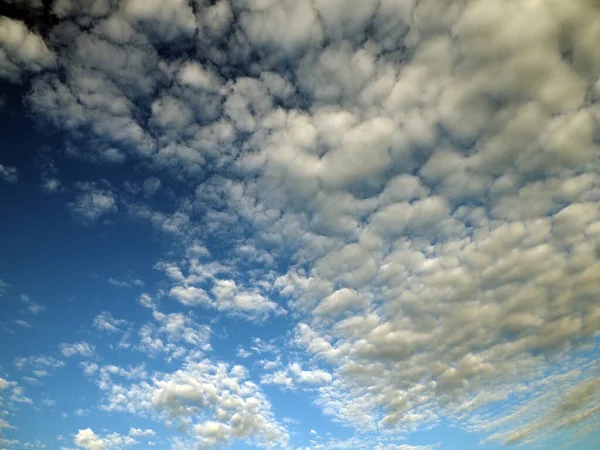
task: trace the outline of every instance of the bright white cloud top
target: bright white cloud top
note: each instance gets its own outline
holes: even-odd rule
[[[38,253],[56,279],[72,274],[72,288],[60,287],[19,260],[30,281],[14,272],[8,250],[0,258],[0,301],[8,305],[0,323],[13,348],[0,352],[0,448],[162,449],[265,448],[308,450],[339,448],[390,450],[455,449],[460,438],[489,449],[515,445],[531,448],[596,448],[599,442],[600,394],[600,4],[594,0],[152,0],[11,0],[0,18],[0,115],[15,105],[47,146],[31,149],[27,159],[14,147],[0,153],[0,190],[15,199],[38,198],[37,233],[45,233],[46,202],[54,202],[47,227],[61,246],[86,243],[77,260]],[[65,417],[60,433],[20,418],[33,409]],[[4,231],[6,245],[21,226],[16,218]],[[29,224],[13,201],[3,209]],[[76,386],[77,398],[63,399],[65,386]]]

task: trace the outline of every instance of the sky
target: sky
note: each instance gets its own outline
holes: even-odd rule
[[[0,6],[0,449],[113,450],[119,449],[446,450],[482,449],[595,450],[600,443],[600,2],[591,0],[4,0]]]

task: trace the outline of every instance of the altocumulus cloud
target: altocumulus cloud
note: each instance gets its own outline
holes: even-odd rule
[[[159,287],[130,301],[140,317],[126,320],[108,304],[91,316],[90,325],[122,340],[117,348],[147,359],[148,366],[97,365],[101,342],[56,343],[62,356],[84,358],[83,371],[99,388],[101,413],[124,413],[183,433],[167,440],[175,448],[219,448],[240,441],[259,447],[318,449],[323,448],[430,449],[444,446],[402,444],[399,437],[443,423],[483,435],[486,442],[528,444],[549,441],[564,432],[579,439],[594,431],[600,410],[597,337],[600,326],[600,55],[600,5],[595,0],[267,0],[122,0],[57,0],[46,6],[52,26],[35,26],[36,20],[0,17],[0,77],[12,85],[23,82],[24,104],[37,122],[61,132],[66,144],[51,157],[114,169],[116,178],[74,179],[55,180],[71,215],[91,228],[122,219],[149,226],[171,249],[152,265],[160,282],[110,282],[115,285]],[[298,442],[289,422],[277,416],[276,397],[307,394],[326,419],[355,431],[349,440],[314,437]],[[72,429],[71,444],[88,449],[123,448],[145,438],[160,439],[159,430],[135,426],[129,432],[98,434],[90,428]],[[281,330],[276,360],[259,365],[243,347],[263,331]],[[241,328],[237,362],[225,360],[211,343]],[[37,371],[38,379],[65,364],[49,357],[22,358],[16,365]],[[0,161],[0,179],[17,186],[19,168]],[[39,1],[29,14],[42,21]],[[20,389],[6,381],[4,392]],[[153,365],[159,355],[168,366]],[[13,1],[16,9],[31,2]]]

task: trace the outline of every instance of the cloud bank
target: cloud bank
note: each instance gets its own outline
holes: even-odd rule
[[[103,1],[54,1],[51,11],[58,21],[44,38],[18,20],[0,17],[0,77],[13,83],[30,76],[25,102],[38,120],[61,130],[67,137],[66,156],[113,167],[135,164],[147,172],[137,189],[122,189],[104,179],[76,183],[68,207],[75,218],[89,225],[121,214],[150,225],[173,241],[177,254],[154,265],[166,278],[161,296],[193,310],[208,310],[256,324],[284,318],[294,322],[286,343],[316,368],[308,372],[296,363],[261,375],[263,384],[288,386],[305,383],[316,386],[314,402],[329,417],[364,433],[408,433],[444,420],[487,432],[491,439],[507,444],[543,440],[562,428],[585,430],[598,414],[598,365],[580,352],[596,342],[600,325],[600,163],[600,6],[593,0],[469,0],[289,1],[285,0]],[[139,301],[153,312],[152,321],[140,327],[138,349],[184,361],[179,371],[152,374],[147,382],[104,385],[105,410],[136,412],[184,429],[199,448],[209,448],[240,440],[264,447],[284,446],[290,435],[274,416],[268,399],[242,366],[191,358],[190,344],[207,352],[210,331],[183,313],[161,313],[148,293]],[[115,448],[133,437],[100,437],[88,428],[77,433],[74,444],[87,449]],[[505,401],[548,402],[548,414],[536,420],[527,406],[504,416],[492,406]],[[570,382],[562,397],[545,397],[539,383],[561,375]],[[107,313],[95,318],[95,327],[113,334],[127,325]],[[95,347],[83,342],[61,346],[63,356],[92,357]],[[164,208],[150,201],[176,182],[185,186]],[[18,181],[16,168],[0,165],[0,178],[11,183]],[[576,374],[556,369],[562,363],[586,368]],[[211,242],[220,242],[218,257],[208,248]],[[486,422],[475,427],[473,416]]]

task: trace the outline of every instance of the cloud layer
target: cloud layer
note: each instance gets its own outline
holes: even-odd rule
[[[115,382],[111,370],[96,369],[106,411],[128,411],[181,428],[197,448],[214,448],[239,440],[263,447],[285,447],[290,434],[272,412],[269,400],[244,367],[206,358],[212,328],[198,323],[188,309],[205,311],[256,324],[285,319],[294,322],[284,346],[298,352],[309,371],[296,361],[259,374],[263,385],[311,385],[315,404],[328,416],[363,433],[407,433],[445,420],[487,433],[491,439],[505,443],[533,442],[561,429],[586,430],[598,414],[598,365],[593,363],[600,321],[600,159],[600,6],[593,0],[451,0],[307,1],[270,0],[60,1],[52,3],[56,25],[43,37],[18,20],[0,17],[0,77],[13,83],[29,76],[26,103],[37,119],[63,131],[68,142],[62,155],[109,167],[134,167],[144,173],[142,181],[80,180],[72,186],[67,206],[74,218],[90,226],[122,216],[148,224],[172,242],[174,250],[153,267],[165,276],[158,294],[142,294],[138,301],[152,313],[151,321],[137,328],[105,311],[96,317],[93,326],[110,334],[123,334],[121,345],[180,362],[178,371],[149,373],[144,381]],[[146,434],[143,430],[101,437],[89,428],[75,434],[75,445],[89,449],[119,448]],[[546,403],[548,413],[539,419],[527,406],[513,413],[491,412],[495,403],[509,401]],[[545,397],[539,381],[562,375],[570,383],[562,396]],[[95,347],[85,341],[60,346],[64,357],[93,357]],[[18,169],[0,164],[0,179],[18,184]],[[160,312],[157,299],[177,301],[183,312]],[[41,372],[58,367],[56,362],[22,361]],[[578,373],[556,369],[569,362]],[[137,286],[111,278],[113,286]]]

